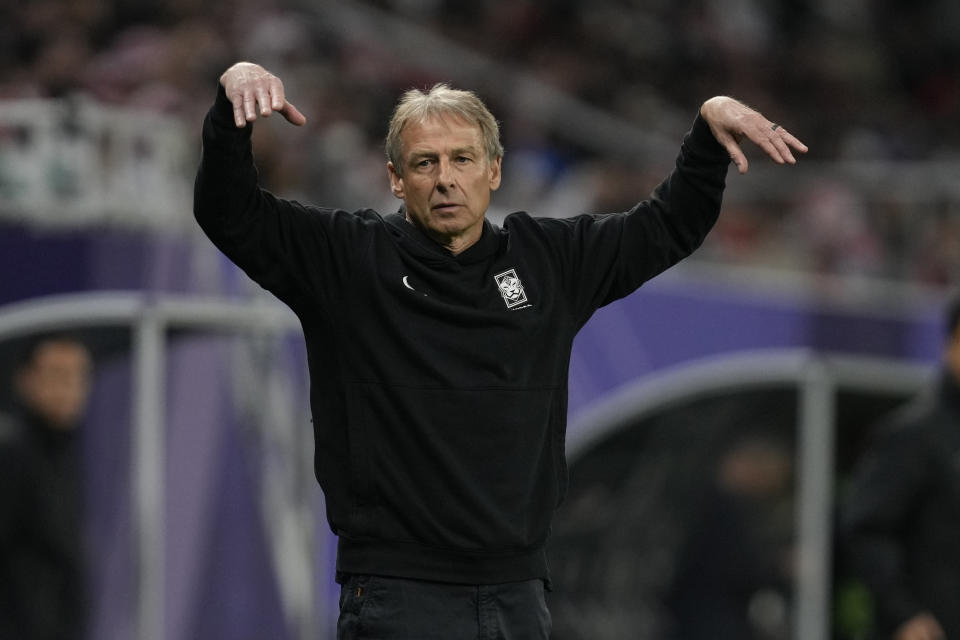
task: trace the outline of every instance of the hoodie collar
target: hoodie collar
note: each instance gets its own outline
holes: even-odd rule
[[[403,207],[396,213],[387,215],[384,219],[397,236],[402,244],[410,251],[425,260],[439,266],[443,265],[456,271],[465,265],[483,261],[498,253],[505,244],[505,236],[502,230],[488,220],[484,218],[481,236],[477,242],[462,252],[455,255],[428,236],[418,227],[406,220]]]

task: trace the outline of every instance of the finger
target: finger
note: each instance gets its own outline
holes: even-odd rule
[[[779,135],[777,135],[771,139],[771,143],[776,152],[784,163],[795,164],[796,160],[787,144],[785,142]]]
[[[303,126],[306,122],[306,117],[291,103],[285,100],[279,111],[287,121],[297,126]]]
[[[265,87],[259,86],[256,90],[257,103],[258,103],[260,116],[269,117],[272,111],[270,98]]]
[[[243,94],[243,107],[246,121],[253,122],[257,117],[255,107],[256,98],[252,92],[246,89]]]
[[[801,153],[805,153],[808,151],[808,147],[798,139],[786,130],[780,127],[779,131],[783,140],[794,150]]]
[[[238,128],[243,128],[246,123],[243,106],[243,99],[240,94],[236,94],[230,97],[230,100],[233,106],[233,112],[235,124]]]
[[[772,125],[773,135],[771,139],[773,143],[776,147],[781,157],[791,164],[796,164],[796,159],[793,152],[804,153],[808,152],[808,147],[788,131],[778,125]]]
[[[762,133],[757,133],[751,130],[750,139],[774,161],[778,164],[784,164],[792,160],[795,161],[789,153],[789,151],[776,132],[768,130]]]
[[[807,152],[807,147],[786,130],[778,126],[774,133],[775,134],[772,139],[780,154],[785,160],[791,164],[796,164],[796,159],[792,151],[803,153]]]
[[[270,84],[271,108],[275,111],[282,111],[285,101],[286,103],[283,85],[279,78],[273,77]]]
[[[746,157],[741,148],[734,138],[728,134],[724,133],[717,137],[718,141],[727,151],[732,161],[737,167],[740,174],[745,174],[748,169],[748,162]]]

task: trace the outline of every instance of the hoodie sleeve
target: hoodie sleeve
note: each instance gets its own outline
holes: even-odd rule
[[[620,213],[585,215],[567,219],[544,220],[543,224],[551,226],[559,237],[558,256],[575,315],[582,324],[597,308],[627,295],[647,281],[686,257],[699,247],[718,218],[730,158],[726,150],[716,141],[705,120],[698,114],[690,131],[685,135],[674,169],[646,200],[640,202],[628,211]]]
[[[341,281],[350,273],[349,258],[352,252],[338,249],[349,245],[348,236],[358,232],[356,217],[346,212],[311,207],[280,198],[260,187],[251,144],[252,123],[238,129],[233,122],[232,107],[221,85],[214,104],[205,117],[202,134],[203,148],[194,191],[194,215],[200,226],[215,245],[256,282],[290,305],[305,294],[323,300],[329,292],[331,282]]]

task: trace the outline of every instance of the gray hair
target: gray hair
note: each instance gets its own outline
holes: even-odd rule
[[[500,140],[499,125],[497,121],[478,96],[472,91],[454,89],[444,83],[437,83],[426,94],[418,89],[410,89],[402,95],[392,115],[385,145],[387,158],[393,164],[394,170],[398,175],[402,175],[403,169],[402,157],[403,153],[401,134],[406,125],[412,122],[421,123],[432,117],[451,116],[475,125],[479,127],[487,158],[491,162],[504,155],[504,149]]]

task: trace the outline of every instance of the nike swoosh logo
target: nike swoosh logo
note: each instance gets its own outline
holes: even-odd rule
[[[416,289],[410,284],[409,277],[405,275],[401,279],[403,285],[408,289],[417,293],[421,296],[425,297],[429,297],[427,293],[420,291]]]

